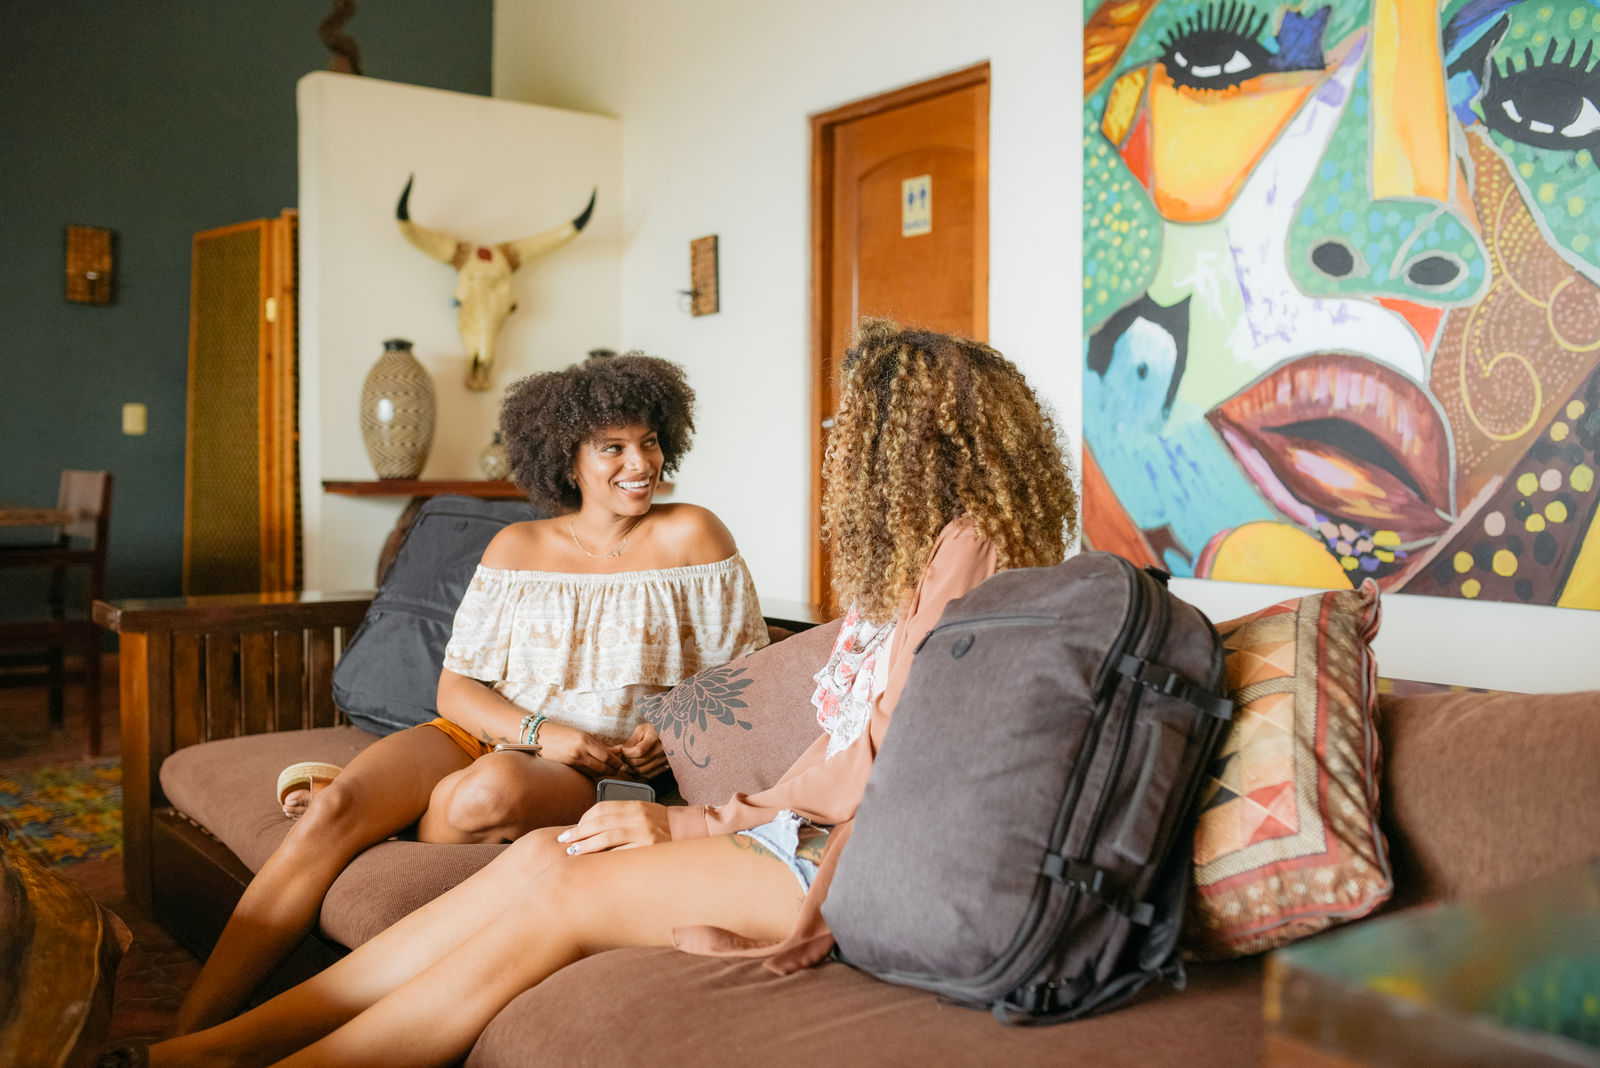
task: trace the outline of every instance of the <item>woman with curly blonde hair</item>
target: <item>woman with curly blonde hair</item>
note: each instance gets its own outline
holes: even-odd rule
[[[834,549],[836,589],[853,604],[814,697],[825,732],[772,788],[715,806],[668,807],[640,802],[600,802],[567,829],[548,828],[525,835],[478,873],[369,941],[320,975],[231,1022],[151,1049],[151,1064],[245,1063],[444,1064],[464,1056],[488,1022],[518,994],[581,958],[618,946],[672,946],[702,954],[762,956],[773,971],[790,971],[819,962],[833,944],[819,909],[917,645],[949,603],[1001,568],[1058,563],[1076,526],[1075,498],[1053,426],[1014,366],[980,343],[869,321],[845,359],[842,404],[826,459],[826,530]]]
[[[1020,372],[993,348],[970,340],[919,330],[901,330],[888,320],[868,319],[859,324],[857,341],[844,360],[844,405],[831,432],[825,463],[824,535],[832,544],[834,590],[841,603],[854,603],[865,618],[890,619],[920,573],[941,528],[959,513],[971,515],[980,533],[994,545],[998,569],[1047,565],[1063,559],[1063,537],[1077,528],[1076,499],[1054,427]]]

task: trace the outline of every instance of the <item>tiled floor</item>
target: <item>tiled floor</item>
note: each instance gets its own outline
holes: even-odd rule
[[[124,892],[121,856],[61,865],[56,871],[86,889],[99,903],[117,914],[128,926],[134,939],[118,970],[115,1005],[111,1025],[111,1041],[159,1038],[165,1033],[199,968],[198,962],[128,900]],[[48,726],[47,691],[43,688],[0,689],[0,772],[85,759],[86,735],[76,686],[68,688],[65,730],[55,731]],[[117,722],[118,693],[115,672],[108,672],[105,680],[103,756],[117,756],[120,750]]]

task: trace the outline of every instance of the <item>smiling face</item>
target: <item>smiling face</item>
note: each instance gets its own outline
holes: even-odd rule
[[[573,464],[573,475],[582,496],[584,509],[598,507],[617,515],[643,515],[650,507],[656,483],[663,465],[663,454],[655,431],[645,425],[606,428],[593,439],[579,446]]]
[[[1600,397],[1585,399],[1600,353],[1600,260],[1591,240],[1600,200],[1594,143],[1600,142],[1599,8],[1586,0],[1460,0],[1442,12],[1415,0],[1287,6],[1237,0],[1112,0],[1091,12],[1085,30],[1085,529],[1088,541],[1184,575],[1323,586],[1374,575],[1389,588],[1555,602],[1565,588],[1600,587],[1600,544],[1584,555],[1595,447],[1600,447]],[[1556,549],[1507,540],[1518,510],[1548,503],[1523,495],[1494,523],[1486,512],[1554,433],[1560,456],[1535,474],[1568,495],[1568,535]],[[1506,588],[1485,586],[1480,570],[1508,579],[1506,559],[1482,552],[1485,537],[1520,559]]]

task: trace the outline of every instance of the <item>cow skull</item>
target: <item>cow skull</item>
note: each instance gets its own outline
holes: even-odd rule
[[[459,275],[452,302],[458,309],[458,329],[469,360],[466,384],[470,390],[489,390],[497,334],[516,304],[512,288],[512,275],[522,263],[570,242],[587,225],[595,205],[595,193],[579,216],[559,226],[521,239],[494,245],[475,245],[415,223],[409,219],[408,202],[414,176],[410,177],[397,205],[396,216],[401,233],[409,242],[429,256],[455,267]]]

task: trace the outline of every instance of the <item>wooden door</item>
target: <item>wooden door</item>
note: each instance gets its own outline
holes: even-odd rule
[[[296,213],[290,209],[279,218],[256,220],[196,234],[193,244],[187,414],[183,588],[186,595],[292,590],[299,585],[299,541],[296,344]]]
[[[831,613],[837,609],[828,586],[828,551],[819,538],[822,458],[839,394],[839,361],[861,316],[886,316],[902,323],[986,340],[988,288],[988,145],[989,67],[984,64],[813,116],[813,276],[812,601]]]

